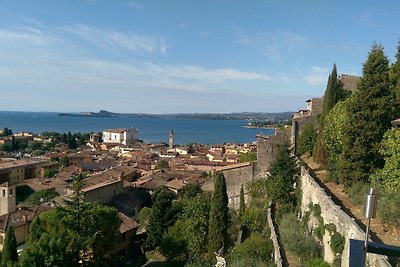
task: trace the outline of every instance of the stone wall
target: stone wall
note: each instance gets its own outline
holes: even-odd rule
[[[301,211],[303,216],[308,209],[310,203],[319,204],[321,208],[321,215],[325,224],[331,223],[335,225],[339,233],[344,236],[346,240],[344,250],[342,254],[342,266],[349,267],[349,240],[352,239],[363,240],[365,235],[364,231],[355,223],[354,219],[350,218],[339,206],[335,204],[332,200],[310,175],[303,166],[301,169],[301,186],[302,192]],[[369,265],[367,266],[376,267],[387,267],[391,266],[384,256],[372,254],[368,254],[367,260]],[[323,239],[324,245],[324,256],[326,260],[331,262],[333,258],[332,252],[329,244],[330,238],[326,233]]]
[[[265,177],[267,171],[277,152],[277,146],[286,140],[289,141],[289,137],[291,133],[291,128],[289,127],[282,130],[277,130],[275,135],[266,136],[262,135],[257,135],[257,161],[239,164],[230,165],[216,169],[216,172],[223,172],[227,186],[227,191],[229,202],[229,207],[238,210],[240,205],[240,189],[242,185],[244,186],[245,202],[248,203],[248,199],[249,197],[246,190],[246,184],[253,180]]]
[[[225,177],[227,188],[227,193],[229,202],[228,206],[233,209],[238,210],[240,206],[240,190],[242,185],[244,186],[244,190],[245,202],[248,203],[248,195],[246,189],[246,184],[254,179],[255,165],[257,165],[253,162],[249,162],[245,164],[239,164],[233,165],[229,168],[220,169],[219,171],[222,171]]]
[[[272,240],[274,249],[274,261],[277,267],[282,267],[283,265],[280,248],[277,235],[276,232],[274,223],[272,219],[271,208],[271,202],[269,202],[267,214],[267,218],[268,224],[270,228],[271,233],[270,238]]]

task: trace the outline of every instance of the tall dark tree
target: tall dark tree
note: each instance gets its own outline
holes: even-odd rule
[[[269,168],[266,183],[267,194],[269,198],[278,203],[284,203],[291,202],[293,199],[294,186],[299,171],[294,158],[290,155],[289,144],[286,142],[279,146],[277,155]]]
[[[214,190],[211,201],[210,210],[209,224],[208,237],[208,250],[210,257],[214,252],[218,252],[223,246],[226,250],[228,246],[228,228],[229,224],[228,215],[228,204],[227,189],[224,175],[222,173],[218,173],[215,178],[214,185]]]
[[[17,244],[15,235],[13,227],[8,227],[5,234],[5,238],[3,248],[1,255],[2,260],[2,264],[5,265],[10,262],[14,262],[18,260],[17,248]]]
[[[396,116],[398,108],[393,94],[390,89],[389,78],[389,69],[388,60],[381,45],[374,44],[370,52],[367,60],[363,65],[363,74],[356,93],[351,97],[348,109],[349,115],[343,129],[343,147],[338,166],[339,168],[339,178],[341,182],[348,186],[352,184],[356,181],[369,181],[369,175],[375,171],[374,170],[383,166],[383,159],[379,152],[379,145],[385,132],[391,127],[391,120]]]
[[[327,160],[326,157],[325,146],[323,140],[323,131],[325,123],[325,120],[327,116],[336,104],[340,101],[345,98],[346,94],[343,88],[343,84],[341,82],[338,78],[336,64],[334,64],[332,71],[328,79],[327,87],[325,92],[323,102],[322,113],[320,118],[319,125],[318,135],[316,143],[316,149],[314,155],[316,161],[321,164],[326,164]]]
[[[243,184],[241,185],[240,194],[240,200],[239,213],[240,218],[244,212],[246,208],[244,196],[244,191]]]
[[[173,218],[175,214],[172,207],[172,202],[175,198],[175,194],[171,191],[164,187],[155,192],[153,197],[154,201],[148,224],[147,231],[148,236],[147,241],[147,245],[152,248],[153,248],[159,245],[163,234],[169,226],[170,226],[174,223]]]
[[[396,61],[395,63],[391,65],[389,74],[390,78],[391,88],[395,95],[396,95],[396,99],[399,104],[400,102],[400,41],[399,41],[397,49],[396,57]]]
[[[8,136],[12,135],[12,130],[7,128],[8,127],[5,127],[2,132],[3,137],[4,136]]]

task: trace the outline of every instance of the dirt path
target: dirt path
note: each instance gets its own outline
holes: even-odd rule
[[[320,168],[320,167],[317,163],[313,162],[312,158],[308,157],[302,157],[303,160],[315,173],[320,182],[324,184],[336,197],[341,203],[345,207],[353,214],[356,219],[364,224],[367,222],[363,214],[363,206],[357,205],[352,204],[344,190],[343,185],[332,182],[324,182],[327,174],[326,170]],[[398,246],[400,246],[400,228],[397,228],[383,224],[378,218],[371,219],[371,230],[383,243]],[[365,229],[365,225],[360,225],[361,229]]]

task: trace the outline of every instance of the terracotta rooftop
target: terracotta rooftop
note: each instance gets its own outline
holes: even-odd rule
[[[121,224],[119,229],[120,233],[124,233],[134,229],[139,228],[140,225],[135,221],[127,216],[120,212],[118,212],[118,217],[120,218],[121,222]]]
[[[25,206],[17,207],[17,210],[13,212],[0,216],[0,231],[5,232],[7,228],[7,227],[12,226],[16,227],[32,221],[34,217],[35,216],[40,213],[44,212],[50,209],[52,207],[48,204],[41,204],[43,205],[35,206]]]
[[[46,162],[44,161],[26,160],[14,160],[10,161],[0,161],[0,169],[4,169],[18,167],[30,165],[39,164]]]
[[[175,179],[171,181],[166,184],[165,186],[170,188],[179,190],[186,186],[187,185],[184,181],[184,180],[179,179]]]

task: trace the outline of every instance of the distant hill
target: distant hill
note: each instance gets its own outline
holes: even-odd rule
[[[187,113],[165,114],[157,114],[135,113],[114,113],[109,111],[103,110],[98,111],[100,112],[91,112],[69,113],[61,113],[57,115],[62,116],[68,116],[91,117],[125,117],[148,118],[182,118],[187,119],[228,120],[250,120],[261,121],[265,120],[272,121],[280,121],[289,119],[295,112],[284,112],[274,113],[254,112],[230,113]]]

